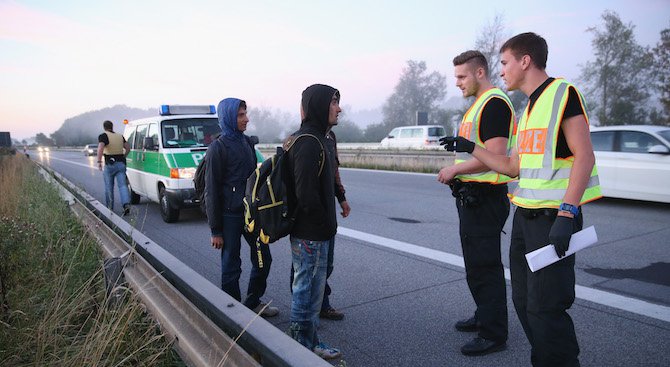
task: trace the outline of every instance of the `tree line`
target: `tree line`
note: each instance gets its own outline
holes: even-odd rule
[[[603,125],[653,124],[670,126],[670,26],[660,32],[660,38],[654,47],[640,45],[635,38],[635,26],[631,23],[624,23],[616,12],[607,10],[601,16],[602,24],[589,27],[586,31],[593,36],[591,43],[593,59],[580,66],[581,72],[577,82],[583,91],[592,123]],[[447,77],[436,71],[429,71],[425,61],[408,60],[392,93],[382,106],[382,119],[362,128],[348,117],[345,110],[335,131],[340,142],[378,142],[395,127],[416,124],[416,112],[426,112],[429,117],[427,123],[445,126],[446,131],[452,131],[465,111],[464,107],[450,108],[444,106],[447,90]],[[101,110],[88,112],[65,121],[61,127],[49,137],[42,133],[36,136],[37,143],[48,145],[83,145],[97,142],[97,135],[102,132],[101,123],[106,119],[118,121],[155,115],[156,111],[132,108],[120,105]],[[298,128],[299,120],[296,115],[268,108],[250,108],[249,115],[251,121],[249,133],[259,136],[259,140],[264,143],[276,143]],[[479,50],[489,59],[489,74],[494,84],[505,89],[500,76],[499,49],[503,42],[510,37],[501,14],[496,14],[492,20],[481,28],[472,48]],[[508,92],[516,111],[521,114],[528,100],[520,91]]]

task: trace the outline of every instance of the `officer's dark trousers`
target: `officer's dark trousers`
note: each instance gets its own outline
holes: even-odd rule
[[[517,314],[531,346],[531,362],[534,367],[546,367],[579,366],[578,356],[579,348],[572,320],[566,311],[573,304],[575,297],[575,256],[572,255],[534,273],[529,269],[524,255],[548,244],[549,231],[556,217],[556,209],[531,209],[517,208],[514,216],[510,252],[510,265],[512,285],[512,297]],[[583,219],[581,213],[576,217],[574,233],[582,228]]]
[[[509,213],[510,205],[507,196],[507,185],[496,185],[480,184],[474,186],[478,188],[472,195],[477,196],[473,205],[472,200],[457,197],[456,202],[459,215],[461,243],[465,265],[467,283],[477,307],[475,316],[480,325],[479,336],[489,340],[503,342],[507,340],[508,332],[508,317],[507,312],[506,289],[503,266],[501,260],[501,232]]]

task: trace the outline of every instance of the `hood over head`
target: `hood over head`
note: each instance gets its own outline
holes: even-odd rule
[[[337,93],[339,97],[339,91],[331,86],[320,84],[314,84],[305,89],[302,93],[302,98],[301,105],[305,116],[301,123],[304,125],[308,125],[316,127],[325,134],[330,127],[328,122],[331,99]]]
[[[242,137],[243,132],[239,131],[237,125],[237,117],[240,105],[242,100],[235,98],[225,98],[218,103],[217,110],[217,114],[220,128],[222,132],[222,136],[235,137]]]

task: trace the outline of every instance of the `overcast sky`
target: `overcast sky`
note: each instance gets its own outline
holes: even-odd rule
[[[662,29],[670,27],[670,0],[456,1],[369,1],[365,0],[343,1],[206,1],[202,0],[176,1],[12,1],[0,0],[0,131],[10,130],[14,139],[28,138],[40,132],[50,135],[67,119],[81,113],[119,104],[142,108],[157,107],[161,104],[216,104],[221,98],[233,96],[245,99],[251,107],[273,107],[297,114],[301,90],[313,83],[328,83],[341,91],[343,104],[355,110],[379,108],[393,91],[403,67],[409,59],[426,61],[429,69],[446,75],[449,87],[447,98],[459,95],[454,85],[452,59],[456,54],[473,47],[478,31],[499,13],[503,14],[510,35],[532,30],[546,38],[549,45],[548,73],[577,80],[580,65],[591,59],[591,33],[585,32],[588,27],[602,25],[601,15],[605,9],[616,11],[624,22],[634,24],[638,43],[654,46]]]

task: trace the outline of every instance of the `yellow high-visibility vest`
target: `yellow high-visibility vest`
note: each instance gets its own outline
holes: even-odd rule
[[[124,155],[123,137],[121,134],[113,133],[114,132],[105,131],[106,136],[107,135],[109,143],[105,146],[103,151],[104,155]]]
[[[488,90],[478,97],[474,103],[464,115],[461,123],[459,127],[459,135],[467,139],[484,148],[486,147],[479,134],[479,129],[481,121],[481,116],[485,105],[493,98],[500,98],[509,106],[511,113],[510,121],[495,121],[492,123],[509,123],[509,129],[507,153],[509,153],[514,125],[514,110],[511,102],[506,94],[498,88],[495,87]],[[482,182],[494,184],[502,184],[513,180],[512,178],[494,171],[490,170],[479,173],[472,173],[457,175],[456,178],[464,182]],[[455,165],[475,158],[470,153],[456,153]]]
[[[527,105],[519,123],[517,135],[515,141],[519,156],[520,170],[518,187],[510,197],[513,204],[526,208],[558,208],[562,202],[569,184],[569,179],[575,156],[564,158],[556,158],[557,143],[563,114],[568,100],[569,88],[574,86],[563,79],[555,79],[545,88],[530,112]],[[579,205],[602,197],[595,164],[585,191],[580,201]],[[579,91],[577,90],[587,124],[588,118],[583,97]]]

